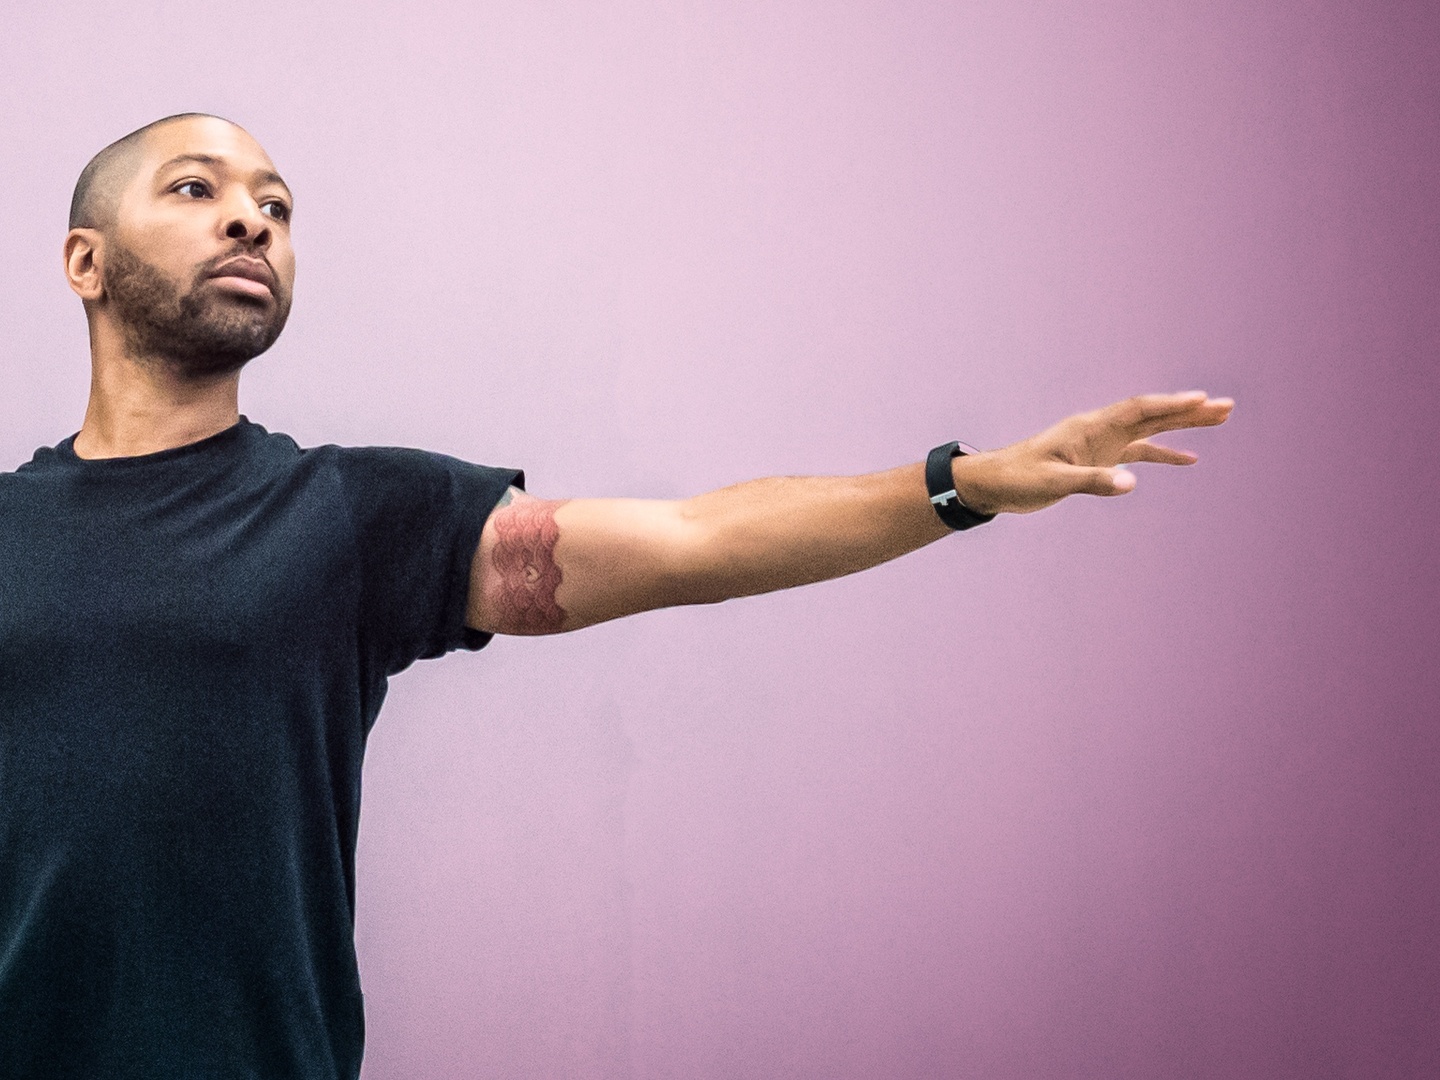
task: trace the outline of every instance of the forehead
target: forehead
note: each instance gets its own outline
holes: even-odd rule
[[[245,172],[260,171],[275,172],[274,165],[260,144],[243,129],[219,118],[197,117],[170,122],[148,132],[144,138],[140,174],[147,179],[174,158],[184,156],[211,158]]]

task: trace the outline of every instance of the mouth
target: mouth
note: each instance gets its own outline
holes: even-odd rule
[[[276,279],[274,272],[264,260],[246,256],[238,256],[224,262],[208,275],[210,279],[223,288],[248,296],[273,299],[275,295]]]

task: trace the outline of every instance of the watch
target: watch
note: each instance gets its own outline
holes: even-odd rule
[[[929,454],[926,463],[926,483],[931,503],[940,519],[953,530],[961,531],[992,521],[996,514],[981,514],[964,505],[955,488],[951,464],[954,457],[982,453],[975,448],[956,441],[935,447]]]

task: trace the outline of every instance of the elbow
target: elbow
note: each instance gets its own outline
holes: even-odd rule
[[[783,588],[795,582],[775,565],[775,560],[768,556],[765,532],[717,514],[701,500],[688,500],[677,504],[671,558],[666,560],[664,589],[668,597],[667,605],[706,605]]]
[[[687,606],[715,604],[742,594],[736,591],[738,562],[733,543],[729,542],[723,529],[693,499],[676,502],[665,557],[661,559],[657,585],[664,598],[659,606]]]

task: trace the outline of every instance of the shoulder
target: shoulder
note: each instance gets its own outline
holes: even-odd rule
[[[347,482],[373,482],[391,478],[396,479],[411,478],[444,470],[446,461],[459,461],[419,449],[382,446],[348,446],[330,443],[303,447],[290,435],[270,431],[241,417],[251,455],[266,465],[283,470],[294,470],[310,477],[332,477]]]
[[[490,475],[497,477],[518,475],[518,471],[479,464],[448,454],[408,447],[323,445],[299,451],[302,459],[334,469],[350,480],[364,482],[438,482],[454,477]]]
[[[57,486],[65,486],[70,480],[66,450],[73,439],[73,435],[52,445],[38,447],[29,458],[10,469],[0,470],[0,494],[8,498],[49,498]]]
[[[333,477],[352,506],[377,512],[405,513],[414,508],[450,503],[483,504],[487,512],[510,487],[523,487],[524,478],[521,470],[477,464],[449,454],[407,447],[326,445],[300,450],[300,460],[311,469]]]
[[[64,464],[68,457],[73,457],[73,451],[67,450],[76,436],[72,435],[64,439],[59,440],[53,445],[42,446],[36,449],[28,460],[15,467],[13,471],[0,471],[0,479],[20,476],[41,474]]]

